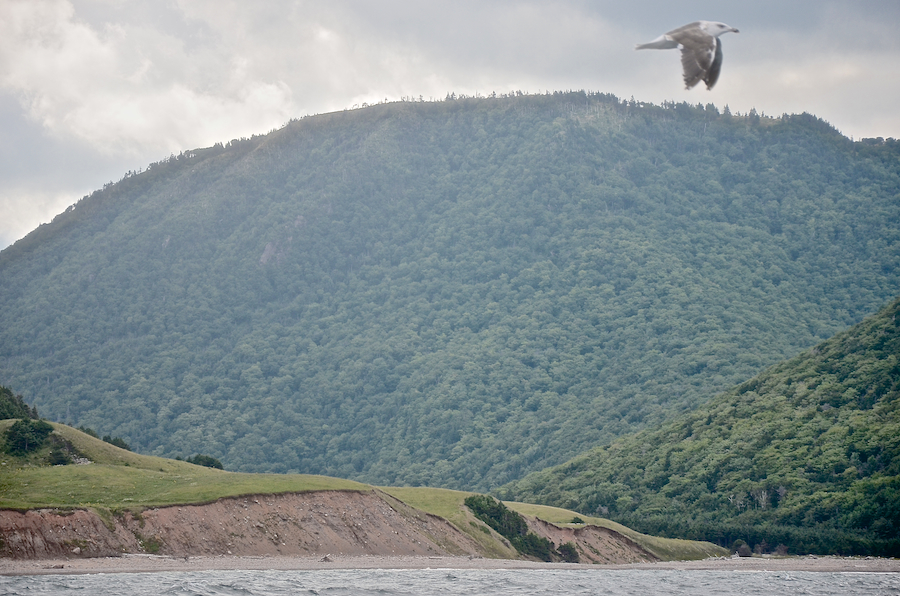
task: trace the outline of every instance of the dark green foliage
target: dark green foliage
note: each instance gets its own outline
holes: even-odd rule
[[[0,386],[0,420],[19,418],[38,418],[37,409],[28,406],[21,395],[15,395],[12,390],[4,386]]]
[[[96,431],[90,428],[82,426],[78,426],[78,430],[95,438],[100,438]]]
[[[747,543],[740,539],[736,539],[732,544],[730,549],[733,553],[737,554],[742,557],[749,557],[753,555],[751,549]]]
[[[232,470],[319,473],[383,484],[437,486],[488,490],[704,403],[709,397],[853,324],[900,290],[900,149],[896,142],[854,143],[814,116],[752,119],[685,104],[641,105],[598,94],[566,94],[391,104],[298,120],[271,134],[181,154],[104,188],[0,253],[0,378],[26,393],[50,419],[73,420],[126,437],[137,450],[153,454],[216,453]]]
[[[223,464],[217,459],[211,456],[200,454],[195,455],[184,460],[188,463],[223,470]]]
[[[58,434],[54,433],[51,425],[44,420],[27,418],[18,420],[4,432],[2,443],[4,452],[20,457],[28,457],[28,465],[64,465],[73,464],[73,457],[82,457],[78,450],[68,441]]]
[[[125,440],[120,437],[113,437],[108,434],[103,436],[101,440],[120,448],[131,451],[131,447]],[[83,426],[79,426],[78,429],[86,434],[99,439],[101,438],[96,431],[91,428]]]
[[[16,422],[8,428],[5,434],[6,450],[10,455],[23,456],[38,450],[43,446],[47,438],[53,430],[52,426],[43,420],[21,419]]]
[[[509,539],[516,536],[524,536],[529,530],[523,517],[518,513],[509,509],[501,502],[487,495],[471,495],[464,500],[464,504],[472,511],[474,515],[483,521],[501,535]]]
[[[67,440],[57,433],[50,434],[48,442],[50,449],[47,460],[50,465],[68,465],[74,463],[74,457],[83,457],[79,451]]]
[[[544,561],[550,561],[559,556],[550,541],[529,531],[526,521],[520,514],[509,509],[501,502],[487,495],[471,495],[464,500],[465,504],[473,513],[477,517],[500,534],[509,540],[511,545],[520,553],[527,556],[532,556]]]
[[[610,518],[649,534],[713,541],[727,546],[739,539],[755,550],[789,549],[793,553],[900,555],[900,302],[899,298],[857,326],[715,398],[700,410],[586,453],[565,464],[531,475],[499,492],[506,498],[563,506],[589,513],[606,512]]]
[[[575,544],[572,542],[568,542],[560,545],[557,549],[558,552],[563,561],[573,563],[578,563],[580,560]]]
[[[48,458],[48,462],[52,465],[68,465],[74,462],[71,457],[64,449],[53,449]]]
[[[510,542],[517,551],[522,554],[528,556],[532,556],[540,560],[549,562],[554,560],[558,554],[555,550],[552,542],[547,539],[532,532],[527,532],[526,534],[509,538]]]
[[[125,450],[131,451],[130,445],[120,437],[113,437],[109,435],[105,435],[102,440],[108,443]]]

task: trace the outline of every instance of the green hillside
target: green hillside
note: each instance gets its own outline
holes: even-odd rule
[[[0,508],[27,509],[46,507],[83,507],[104,508],[112,510],[181,504],[210,502],[222,497],[256,494],[326,490],[373,490],[370,486],[351,481],[312,475],[251,474],[233,473],[164,458],[137,454],[120,448],[65,425],[53,424],[53,432],[40,450],[25,456],[15,456],[6,452],[5,435],[14,420],[2,420],[0,427]],[[87,457],[91,465],[48,465],[53,451],[67,451],[77,457]]]
[[[119,448],[65,425],[53,424],[53,430],[43,447],[25,456],[15,456],[6,452],[5,435],[15,420],[0,420],[0,508],[22,509],[51,508],[90,508],[109,518],[126,510],[140,512],[151,507],[206,503],[226,497],[316,491],[383,491],[415,508],[444,518],[475,540],[487,555],[502,558],[516,557],[516,553],[472,522],[474,518],[463,506],[464,499],[473,493],[430,488],[380,488],[341,479],[310,475],[233,473],[163,458],[136,454]],[[661,538],[645,535],[605,519],[586,516],[585,522],[609,528],[630,538],[662,560],[700,559],[720,553],[716,546],[707,543]],[[524,514],[562,525],[574,518],[574,511],[516,503],[506,503],[510,507]],[[61,450],[90,461],[90,465],[48,465],[54,451]]]
[[[419,485],[486,490],[678,413],[849,326],[900,291],[900,145],[893,141],[852,142],[812,115],[770,118],[687,104],[652,106],[595,94],[556,94],[388,104],[301,119],[269,134],[174,156],[92,194],[0,254],[0,383],[12,387],[47,418],[121,437],[137,451],[167,457],[210,454],[235,471],[314,473],[386,485]]]
[[[727,546],[737,539],[771,549],[784,543],[792,552],[900,554],[900,302],[900,298],[864,322],[724,393],[697,411],[591,451],[557,467],[536,473],[500,491],[507,498],[559,505],[580,511],[607,516],[642,532],[713,541]]]

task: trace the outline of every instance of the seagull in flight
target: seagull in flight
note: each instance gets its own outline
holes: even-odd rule
[[[681,48],[681,58],[686,89],[690,89],[702,81],[706,83],[707,89],[712,89],[718,79],[722,63],[722,46],[719,36],[728,32],[739,33],[737,29],[720,22],[697,21],[673,30],[647,43],[636,45],[636,49],[666,49]]]

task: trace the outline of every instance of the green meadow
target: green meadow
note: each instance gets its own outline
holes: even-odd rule
[[[195,465],[180,461],[137,454],[111,445],[65,425],[53,424],[56,434],[71,444],[76,451],[92,461],[88,465],[42,466],[53,447],[48,445],[24,458],[0,454],[0,507],[16,509],[43,507],[96,507],[119,509],[211,502],[219,498],[241,495],[328,490],[373,490],[370,486],[357,482],[313,475],[295,475],[234,473]],[[4,433],[15,420],[0,421],[0,433]]]

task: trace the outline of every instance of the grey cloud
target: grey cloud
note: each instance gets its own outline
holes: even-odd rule
[[[287,0],[253,3],[234,0],[31,0],[0,3],[0,159],[0,246],[24,234],[35,219],[50,220],[58,203],[175,152],[266,131],[294,117],[346,108],[356,104],[406,96],[442,97],[447,93],[531,92],[582,88],[655,102],[668,100],[710,103],[745,111],[753,107],[770,114],[807,110],[823,117],[849,136],[900,136],[900,122],[891,103],[900,93],[900,38],[894,31],[900,19],[900,4],[895,0],[827,1],[761,1],[561,0],[553,3],[529,1]],[[726,38],[724,72],[714,92],[682,90],[677,51],[642,54],[632,48],[674,27],[699,18],[721,20],[741,29],[741,35]],[[10,31],[14,11],[44,11],[23,31]]]

